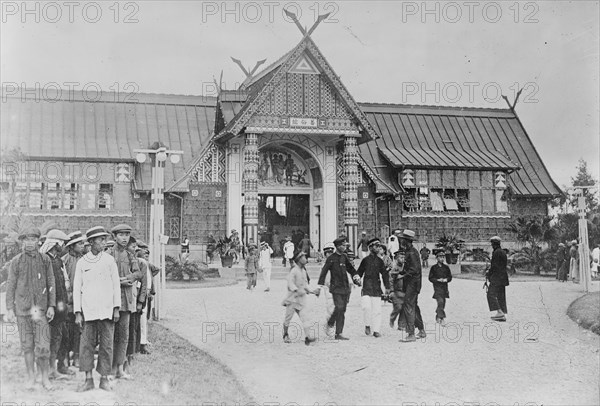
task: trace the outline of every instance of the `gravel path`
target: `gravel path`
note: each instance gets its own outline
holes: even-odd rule
[[[580,328],[566,316],[566,309],[572,301],[583,294],[578,285],[555,282],[516,282],[507,288],[509,317],[506,323],[491,322],[481,282],[455,279],[450,285],[450,298],[447,303],[448,325],[442,328],[435,324],[435,301],[431,298],[433,291],[430,283],[426,280],[419,301],[429,337],[414,343],[399,343],[400,333],[386,325],[391,305],[383,306],[383,336],[378,339],[364,335],[359,289],[353,291],[346,315],[345,335],[351,339],[346,342],[336,342],[325,338],[320,328],[318,344],[305,347],[301,333],[293,344],[283,344],[281,336],[284,309],[280,304],[285,292],[285,281],[273,280],[271,293],[263,293],[261,281],[254,292],[246,291],[244,282],[233,286],[204,289],[167,290],[165,325],[230,366],[258,403],[336,404],[427,404],[470,403],[587,405],[600,404],[599,383],[599,359],[600,337]],[[314,322],[322,326],[325,318],[325,298],[310,296],[309,311]]]

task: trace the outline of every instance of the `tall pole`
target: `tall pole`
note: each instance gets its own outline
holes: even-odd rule
[[[589,249],[588,232],[586,214],[586,204],[585,197],[581,189],[579,189],[578,203],[579,221],[578,219],[579,233],[579,261],[580,279],[585,292],[588,293],[591,285],[591,273],[589,259],[590,254]]]
[[[156,216],[156,202],[155,200],[157,192],[156,183],[157,179],[156,170],[156,165],[157,161],[155,156],[152,156],[153,161],[153,165],[151,169],[151,180],[152,184],[150,218],[150,233],[149,238],[150,256],[150,260],[153,265],[158,266],[156,246],[156,224],[155,220]],[[154,315],[155,319],[159,319],[160,307],[162,296],[160,290],[160,276],[158,281],[159,293],[156,297],[154,307],[155,314]]]
[[[157,170],[157,177],[158,181],[157,190],[157,225],[158,231],[156,235],[157,243],[156,251],[158,256],[158,260],[157,264],[160,268],[160,282],[161,312],[163,318],[166,310],[165,303],[166,273],[164,249],[164,245],[162,242],[162,237],[164,234],[164,175],[165,161],[161,161],[157,159],[158,163]]]

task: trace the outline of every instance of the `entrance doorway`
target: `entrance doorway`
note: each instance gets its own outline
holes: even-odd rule
[[[259,212],[259,240],[267,242],[273,248],[274,256],[282,256],[282,249],[286,237],[289,235],[297,248],[304,235],[310,235],[310,194],[259,194],[258,210]]]

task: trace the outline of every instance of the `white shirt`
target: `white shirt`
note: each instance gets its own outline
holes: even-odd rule
[[[96,256],[89,252],[77,261],[73,285],[73,304],[74,312],[82,312],[85,321],[112,319],[113,309],[121,306],[121,297],[120,280],[117,265],[114,258],[109,254],[105,252],[101,252]]]
[[[285,257],[288,259],[292,259],[293,258],[294,250],[294,246],[293,242],[289,241],[285,243],[283,248],[285,253]]]
[[[271,256],[273,252],[272,248],[269,246],[265,249],[261,249],[259,257],[259,266],[264,269],[265,268],[270,268],[272,267],[271,260]]]
[[[388,252],[393,255],[399,250],[399,245],[398,238],[394,235],[393,235],[388,238],[388,245],[387,243]]]

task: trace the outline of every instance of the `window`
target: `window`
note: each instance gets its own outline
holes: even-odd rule
[[[52,210],[60,208],[62,189],[60,183],[48,183],[47,187],[46,208]]]
[[[33,209],[43,209],[43,200],[42,198],[44,190],[44,184],[39,182],[29,182],[29,195],[28,208]]]
[[[113,184],[100,184],[98,196],[98,209],[112,209],[113,193]]]
[[[74,183],[66,183],[62,185],[64,185],[63,206],[64,209],[74,210],[78,209],[78,184]]]

